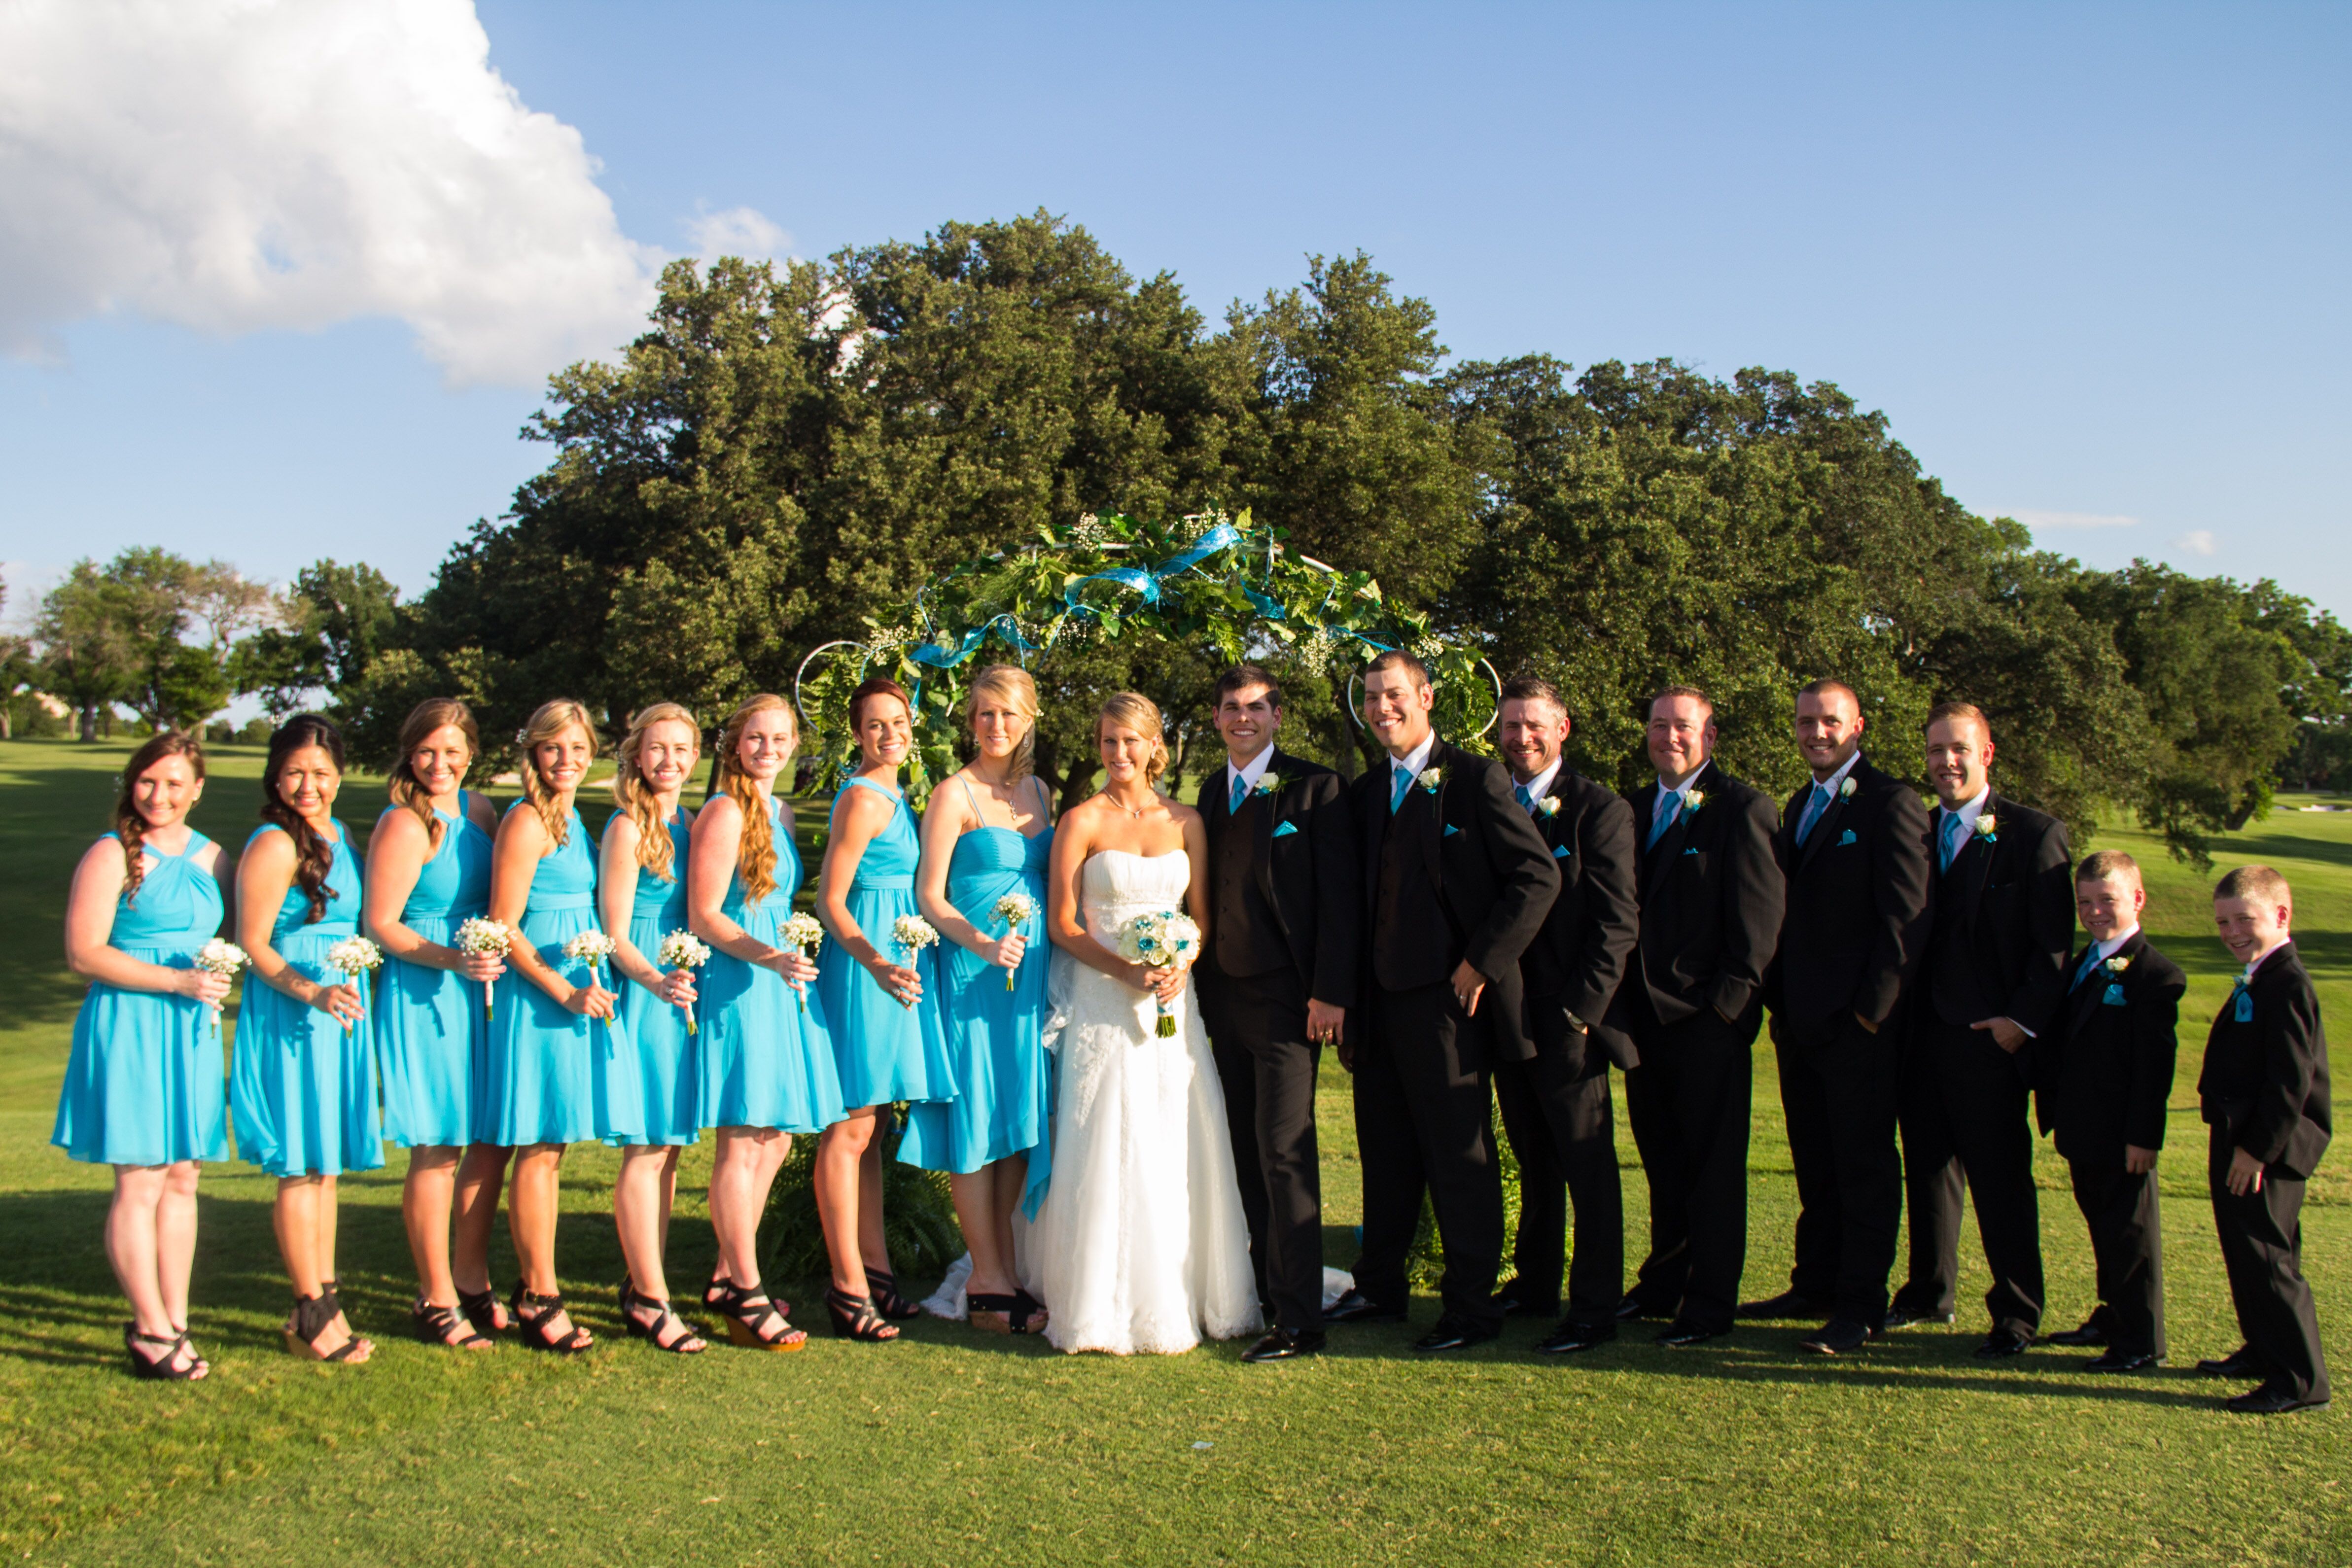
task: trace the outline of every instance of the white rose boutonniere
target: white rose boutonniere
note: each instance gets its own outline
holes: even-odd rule
[[[1560,806],[1558,797],[1547,796],[1537,802],[1537,808],[1541,814],[1547,818],[1553,818],[1558,815]]]
[[[1261,778],[1255,787],[1253,793],[1261,796],[1271,797],[1276,794],[1284,786],[1286,781],[1277,774],[1268,773]]]
[[[1842,800],[1849,800],[1856,793],[1857,785],[1856,780],[1850,775],[1842,781],[1838,793]]]
[[[1976,820],[1973,830],[1975,836],[1990,842],[1997,841],[1998,822],[1990,813],[1982,813]]]
[[[1698,789],[1691,789],[1685,795],[1685,815],[1696,814],[1702,807],[1706,798],[1706,792]]]
[[[1441,768],[1433,767],[1423,770],[1417,777],[1416,785],[1424,791],[1433,794],[1438,789],[1443,781],[1443,773]]]
[[[2119,955],[2107,957],[2104,966],[2112,976],[2120,977],[2127,970],[2131,962],[2131,958]]]

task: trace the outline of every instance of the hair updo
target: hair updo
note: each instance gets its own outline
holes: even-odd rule
[[[1155,789],[1169,762],[1161,712],[1150,699],[1136,692],[1120,692],[1107,699],[1098,711],[1093,733],[1098,751],[1106,725],[1129,729],[1150,739],[1152,748],[1145,768],[1146,782]]]

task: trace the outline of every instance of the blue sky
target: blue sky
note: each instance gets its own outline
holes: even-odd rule
[[[1463,358],[1547,350],[1576,363],[1673,355],[1719,375],[1758,363],[1836,382],[1870,408],[1973,510],[2023,517],[2043,545],[2107,566],[2144,554],[2193,571],[2273,578],[2352,619],[2346,455],[2352,9],[2339,6],[856,6],[479,3],[489,66],[540,120],[489,107],[462,65],[464,0],[437,0],[449,27],[405,53],[368,44],[333,68],[415,72],[431,91],[386,93],[372,121],[341,91],[255,99],[249,125],[205,124],[209,160],[113,229],[61,197],[46,231],[0,231],[0,306],[20,357],[0,361],[0,550],[12,585],[8,618],[72,559],[152,541],[281,580],[315,557],[372,560],[413,592],[476,517],[496,517],[547,450],[516,439],[545,370],[626,331],[614,303],[665,254],[692,253],[716,221],[799,256],[1044,207],[1085,225],[1136,273],[1171,270],[1207,312],[1301,279],[1307,254],[1362,250],[1437,310],[1442,340]],[[244,169],[310,148],[302,171],[273,174],[253,280],[224,286],[200,267],[85,281],[209,189],[237,211]],[[437,83],[497,135],[467,133],[472,196],[418,221],[378,165]],[[159,101],[205,61],[270,47],[294,80],[339,46],[315,28],[158,44],[133,67],[90,43],[92,87]],[[155,160],[132,144],[94,176],[62,109],[40,144],[93,185]],[[26,176],[22,120],[0,112],[0,208]],[[563,255],[573,233],[591,235],[597,265],[539,288],[533,256]],[[346,159],[364,170],[310,240],[315,187]],[[234,118],[206,89],[189,113]],[[423,262],[393,242],[424,232]]]

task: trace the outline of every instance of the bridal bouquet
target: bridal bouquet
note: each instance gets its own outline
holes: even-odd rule
[[[566,941],[563,949],[565,958],[588,965],[593,984],[602,985],[600,967],[610,959],[617,946],[614,939],[600,930],[593,927],[576,934]],[[609,1032],[610,1022],[607,1019],[606,1026]]]
[[[666,934],[659,944],[656,961],[660,967],[670,969],[695,969],[705,964],[710,956],[710,948],[687,930],[681,929]],[[693,1009],[689,1007],[686,1009],[686,1020],[690,1037],[698,1032]]]
[[[457,950],[470,956],[489,956],[503,959],[510,950],[514,932],[500,923],[479,915],[465,920],[457,932]],[[494,1017],[494,982],[485,981],[485,1021]]]
[[[917,955],[923,949],[937,943],[940,939],[938,931],[929,921],[919,915],[901,915],[893,922],[891,936],[905,956],[906,963],[911,967]],[[911,1001],[901,1004],[911,1008]]]
[[[1007,895],[998,901],[992,911],[993,920],[1004,923],[1008,932],[1025,925],[1035,914],[1035,902],[1024,894],[1014,893]],[[1006,969],[1005,988],[1009,991],[1014,989],[1017,968]]]
[[[233,977],[238,969],[250,960],[241,946],[215,937],[207,941],[194,956],[192,961],[194,967],[220,976],[225,979]],[[219,1005],[212,1004],[213,1018],[216,1037],[220,1032]]]
[[[793,915],[784,921],[780,932],[783,944],[805,956],[811,956],[821,944],[824,935],[824,929],[821,922],[810,913],[799,912]],[[794,988],[802,1012],[807,1012],[804,988],[796,985]]]
[[[355,936],[337,941],[331,946],[326,956],[327,963],[345,976],[346,980],[354,984],[364,1017],[368,986],[363,977],[380,967],[383,958],[382,949],[369,938]],[[347,1035],[352,1032],[352,1025],[346,1021],[344,1028]]]
[[[1172,912],[1147,912],[1129,918],[1119,929],[1118,951],[1122,959],[1153,967],[1175,967],[1190,963],[1200,952],[1202,934],[1195,922],[1182,914]],[[1160,1038],[1171,1038],[1176,1032],[1175,1021],[1165,1002],[1160,1000],[1156,1032]]]

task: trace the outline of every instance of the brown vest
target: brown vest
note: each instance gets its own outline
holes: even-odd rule
[[[1273,809],[1270,801],[1254,792],[1245,797],[1241,808],[1228,816],[1219,834],[1212,864],[1214,959],[1221,973],[1238,977],[1269,973],[1289,964],[1278,919],[1261,891],[1254,866],[1259,814]]]

